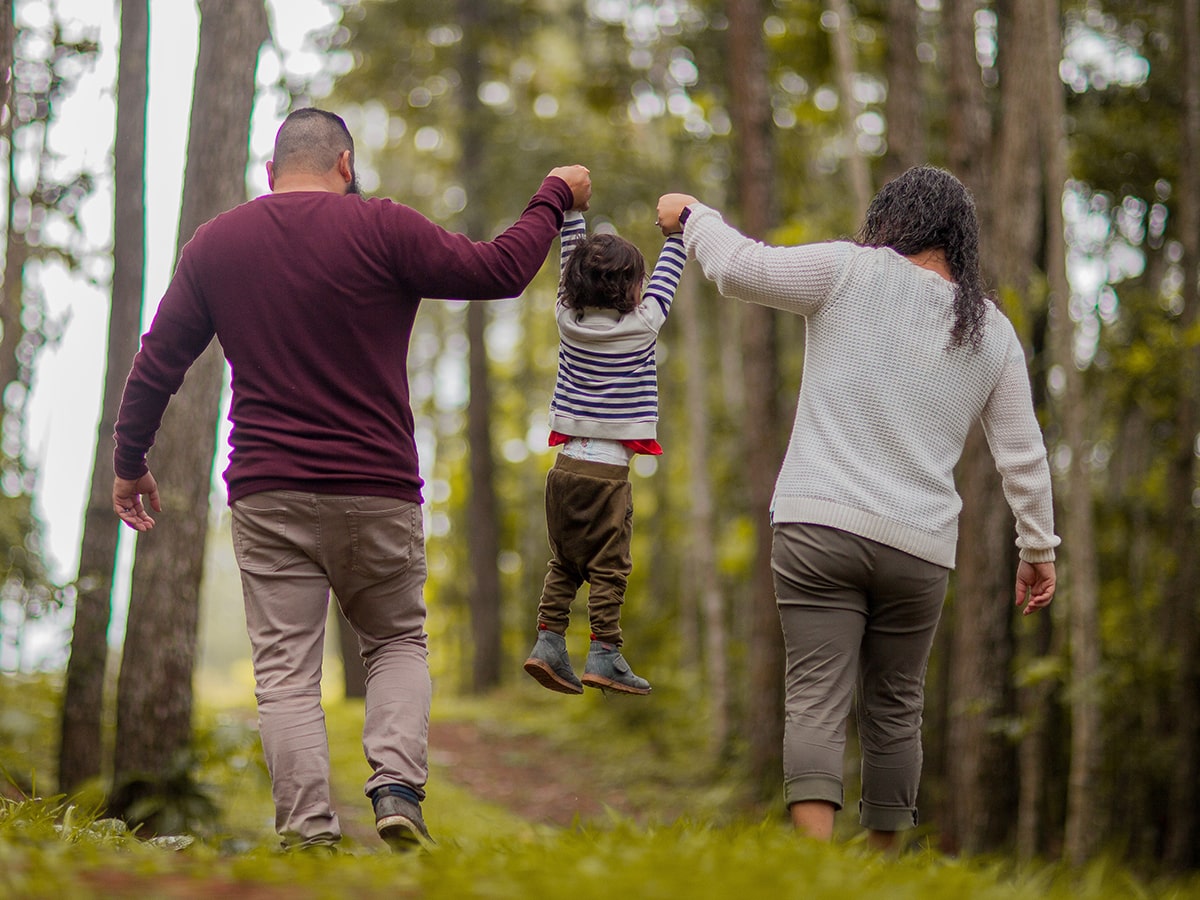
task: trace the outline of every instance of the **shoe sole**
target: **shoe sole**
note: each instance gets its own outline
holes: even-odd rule
[[[610,691],[635,695],[646,695],[652,692],[650,686],[644,689],[638,688],[597,675],[588,673],[582,677],[582,685],[606,691]]]
[[[523,667],[525,671],[544,687],[552,691],[572,695],[579,695],[583,693],[583,688],[566,681],[556,674],[549,665],[540,659],[531,658],[526,660]]]
[[[377,831],[381,839],[397,852],[407,852],[418,849],[427,849],[435,843],[408,817],[401,815],[391,815],[378,820],[376,824]]]

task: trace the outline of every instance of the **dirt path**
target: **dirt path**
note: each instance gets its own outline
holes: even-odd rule
[[[447,777],[484,800],[505,807],[530,822],[568,826],[577,818],[584,821],[606,815],[605,807],[635,818],[638,812],[622,791],[595,784],[578,760],[566,758],[547,740],[535,737],[506,735],[479,723],[468,721],[434,721],[430,727],[429,749],[431,764],[448,769]]]

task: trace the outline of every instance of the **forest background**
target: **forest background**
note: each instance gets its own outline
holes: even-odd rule
[[[970,443],[958,473],[964,502],[958,563],[929,675],[922,810],[942,848],[1088,859],[1106,849],[1169,870],[1200,863],[1200,631],[1197,627],[1197,324],[1200,240],[1200,5],[1180,2],[1011,0],[704,0],[512,0],[431,5],[399,0],[329,5],[329,25],[308,38],[327,64],[319,73],[277,72],[275,121],[290,107],[315,103],[343,114],[356,137],[364,190],[406,202],[449,227],[486,240],[512,219],[552,165],[582,161],[594,174],[593,227],[614,229],[655,254],[654,199],[667,189],[693,192],[747,232],[779,244],[852,235],[873,189],[918,161],[948,166],[973,189],[980,207],[987,278],[1024,341],[1056,482],[1061,587],[1051,615],[1020,619],[1012,610],[1013,526],[983,439]],[[211,488],[222,435],[223,363],[211,349],[176,399],[151,459],[169,512],[127,565],[110,507],[112,415],[144,318],[145,177],[146,33],[157,3],[122,2],[115,153],[71,171],[48,144],[56,110],[97,55],[95,38],[60,20],[53,2],[4,2],[5,142],[8,166],[0,378],[4,393],[0,533],[9,565],[0,602],[0,631],[15,661],[41,621],[61,610],[75,622],[62,687],[58,789],[167,785],[191,742],[198,647],[210,669],[245,676],[236,575],[229,559],[225,499]],[[691,269],[660,345],[663,458],[635,465],[635,567],[623,620],[635,664],[656,686],[650,702],[620,706],[621,727],[655,741],[692,740],[712,770],[734,780],[747,811],[778,806],[782,650],[769,579],[767,507],[804,361],[802,321],[722,299]],[[520,678],[546,558],[542,489],[549,460],[544,416],[556,365],[553,264],[521,298],[489,304],[426,303],[408,360],[426,478],[431,656],[439,694],[495,695]],[[57,335],[43,289],[57,267],[109,289],[108,360],[76,576],[52,578],[40,544],[36,457],[23,438],[40,351]],[[178,237],[248,196],[251,122],[263,90],[255,68],[287,6],[203,0]],[[80,210],[100,178],[114,182],[112,246],[96,251],[80,238]],[[113,597],[128,591],[128,628],[115,626]]]

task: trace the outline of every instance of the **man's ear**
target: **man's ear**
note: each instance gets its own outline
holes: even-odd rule
[[[269,190],[274,190],[274,182],[273,161],[268,160],[265,165]]]
[[[353,173],[351,161],[351,150],[344,150],[338,155],[337,168],[339,173],[348,187],[353,181]]]

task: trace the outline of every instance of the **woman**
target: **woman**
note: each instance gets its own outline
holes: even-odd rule
[[[1044,445],[1033,409],[1024,355],[1012,326],[985,293],[979,272],[977,219],[971,195],[952,174],[920,165],[886,185],[873,200],[856,240],[774,248],[745,238],[690,194],[666,194],[658,203],[658,223],[665,235],[682,231],[685,247],[724,295],[805,316],[807,328],[803,378],[794,426],[770,507],[774,531],[772,566],[787,656],[784,755],[785,797],[795,829],[814,838],[831,839],[835,812],[843,806],[842,757],[852,694],[857,686],[862,768],[860,819],[874,848],[894,848],[898,832],[914,827],[922,755],[920,734],[926,666],[956,550],[959,499],[952,474],[973,424],[981,422],[1017,522],[1016,602],[1028,614],[1049,604],[1055,590],[1055,554],[1050,477]]]

